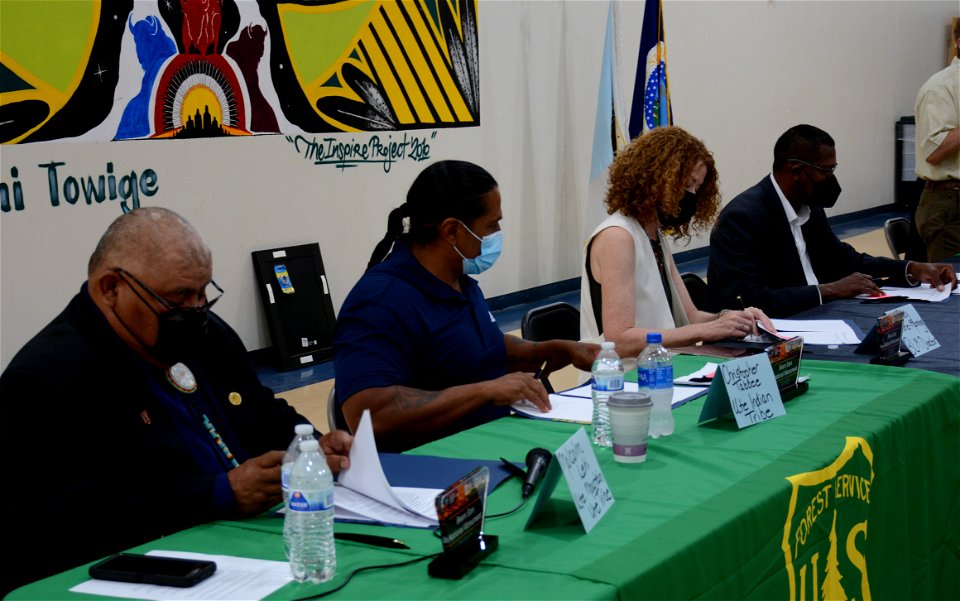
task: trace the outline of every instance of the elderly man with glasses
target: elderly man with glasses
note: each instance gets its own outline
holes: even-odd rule
[[[721,302],[728,308],[758,307],[772,317],[785,317],[836,299],[879,293],[878,282],[893,286],[916,285],[924,281],[940,289],[958,283],[951,265],[901,261],[859,253],[838,239],[829,227],[824,209],[834,206],[842,190],[834,173],[837,167],[835,142],[824,130],[808,125],[798,125],[786,131],[775,144],[772,173],[733,199],[721,212],[711,234],[708,283]]]
[[[213,282],[211,252],[195,229],[173,211],[154,207],[137,209],[114,220],[89,260],[87,280],[67,308],[18,352],[0,378],[0,451],[6,460],[6,493],[0,497],[7,520],[3,538],[6,551],[0,591],[206,521],[255,515],[280,502],[280,464],[296,424],[308,421],[260,383],[237,334],[209,309],[223,291]],[[352,437],[341,431],[323,436],[320,443],[334,472],[344,467]],[[16,518],[26,510],[29,519]]]

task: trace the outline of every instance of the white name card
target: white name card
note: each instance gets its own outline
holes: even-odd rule
[[[911,303],[888,312],[903,311],[903,321],[901,339],[902,343],[916,358],[935,349],[940,348],[940,344],[932,334],[915,308]]]
[[[552,494],[561,474],[565,479],[585,530],[588,534],[614,503],[614,498],[604,477],[593,449],[584,429],[580,427],[554,454],[543,481],[534,507],[526,524],[525,528],[529,527]]]
[[[720,364],[711,385],[699,419],[700,424],[732,412],[740,429],[781,416],[786,414],[769,358],[765,352]]]

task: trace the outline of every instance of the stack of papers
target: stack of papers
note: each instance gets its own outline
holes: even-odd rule
[[[334,497],[335,505],[335,518],[341,520],[367,522],[425,528],[437,526],[438,522],[435,499],[442,489],[391,487],[384,473],[376,447],[369,411],[364,411],[350,451],[350,468],[341,472],[335,487]]]
[[[924,283],[916,287],[895,287],[885,286],[880,288],[884,295],[880,296],[859,295],[857,298],[868,299],[884,298],[884,296],[899,297],[905,300],[917,300],[931,302],[939,302],[947,299],[951,294],[960,294],[960,287],[952,291],[949,286],[944,286],[943,290],[939,291],[928,284]]]
[[[805,345],[834,345],[857,344],[861,341],[850,325],[842,320],[810,320],[788,319],[772,319],[773,326],[778,330],[777,335],[781,337],[792,338],[796,336],[802,336]]]
[[[532,402],[524,400],[513,403],[512,408],[519,414],[528,418],[589,424],[592,422],[593,403],[592,405],[591,383],[556,394],[550,394],[549,398],[552,408],[549,412],[541,412]],[[706,393],[705,389],[694,387],[674,387],[672,404],[674,408],[684,404]],[[630,392],[638,392],[638,383],[625,382],[623,391]]]

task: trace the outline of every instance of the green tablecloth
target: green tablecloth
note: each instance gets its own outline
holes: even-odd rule
[[[598,459],[617,501],[589,535],[584,534],[565,484],[561,483],[543,514],[531,530],[522,530],[533,503],[513,515],[488,521],[486,531],[500,536],[500,548],[462,581],[433,580],[426,576],[426,563],[360,575],[332,598],[399,599],[453,598],[630,599],[644,598],[785,599],[857,598],[960,598],[960,378],[918,370],[808,361],[801,371],[812,378],[810,392],[788,403],[786,416],[738,432],[732,419],[697,427],[702,397],[674,411],[678,427],[673,437],[652,441],[646,465],[620,465],[607,452]],[[507,418],[422,447],[417,453],[521,461],[533,445],[555,450],[579,425]],[[174,549],[282,560],[281,519],[263,517],[242,522],[221,522],[188,530],[136,549]],[[382,533],[404,539],[413,551],[390,551],[337,541],[337,585],[355,567],[394,562],[439,551],[439,542],[429,531],[340,524],[337,529]],[[9,599],[87,597],[66,592],[86,577],[83,567],[16,590]],[[509,510],[519,501],[519,483],[512,479],[490,495],[488,514]],[[320,592],[331,585],[289,584],[271,598],[290,598]],[[703,358],[677,357],[677,373],[689,373],[703,364]]]

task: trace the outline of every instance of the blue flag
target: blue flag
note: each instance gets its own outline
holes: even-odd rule
[[[646,0],[639,50],[638,62],[629,127],[631,139],[659,126],[672,124],[672,114],[667,77],[665,36],[661,6],[662,0]]]

